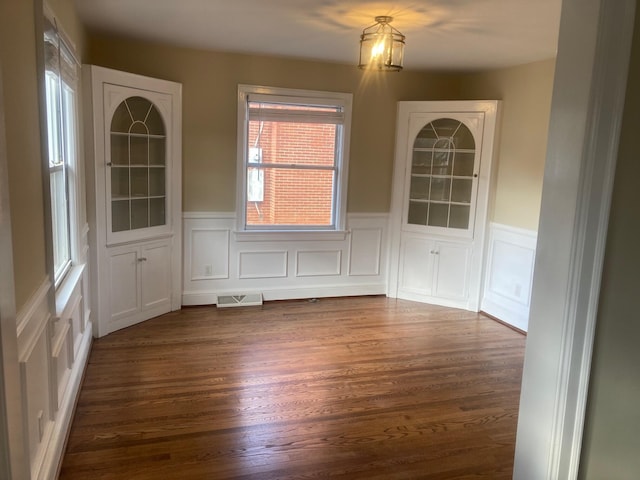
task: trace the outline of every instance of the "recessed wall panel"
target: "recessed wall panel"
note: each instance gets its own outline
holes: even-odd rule
[[[281,278],[287,276],[287,251],[256,251],[254,252],[239,252],[238,259],[238,277],[242,279],[257,278]]]
[[[340,275],[341,271],[341,250],[328,250],[326,251],[298,251],[296,262],[296,276],[301,277],[310,276],[317,276]]]

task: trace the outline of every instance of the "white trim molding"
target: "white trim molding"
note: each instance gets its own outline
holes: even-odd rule
[[[537,232],[496,223],[491,223],[489,227],[489,235],[487,259],[485,267],[483,292],[481,306],[482,311],[523,331],[527,331],[528,325],[537,236]]]
[[[72,419],[72,415],[87,362],[92,340],[92,325],[85,307],[87,297],[86,268],[79,264],[65,280],[64,291],[57,297],[57,312],[51,312],[48,298],[53,285],[47,277],[17,315],[17,341],[20,376],[20,392],[22,408],[22,424],[30,456],[28,460],[31,480],[47,480],[55,478],[62,458],[65,443]]]
[[[574,480],[578,474],[600,284],[621,121],[623,112],[635,8],[635,0],[563,0],[561,25],[552,104],[531,309],[522,385],[513,479],[518,480]]]
[[[343,235],[327,236],[325,232],[296,232],[284,237],[278,233],[274,239],[266,233],[253,239],[239,238],[234,233],[236,225],[235,215],[225,212],[185,212],[183,216],[184,247],[183,305],[217,304],[218,296],[260,292],[265,300],[275,300],[339,296],[386,294],[386,268],[388,214],[348,214],[347,219],[348,229]]]

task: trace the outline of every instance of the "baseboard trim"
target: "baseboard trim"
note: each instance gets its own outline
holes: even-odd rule
[[[527,335],[527,332],[521,329],[516,327],[513,325],[494,316],[486,312],[481,310],[479,313],[488,318],[509,328],[525,336]]]
[[[261,289],[264,301],[281,300],[287,300],[311,298],[342,297],[349,296],[372,295],[382,295],[386,294],[386,284],[368,284],[364,285],[353,285],[347,286],[341,285],[317,287],[308,287],[289,289]],[[215,292],[184,292],[182,296],[182,306],[212,305],[216,304],[218,295],[238,294],[238,290],[219,290]]]

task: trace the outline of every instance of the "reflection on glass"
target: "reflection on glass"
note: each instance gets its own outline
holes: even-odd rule
[[[445,201],[449,201],[451,181],[450,178],[432,178],[431,183],[431,192],[428,200]]]
[[[111,167],[111,193],[112,199],[127,198],[129,197],[129,169],[125,168]]]
[[[119,200],[112,202],[112,232],[118,232],[128,230],[130,229],[130,212],[129,210],[130,204],[129,200]]]
[[[432,151],[413,151],[412,168],[412,174],[431,174],[431,167]]]
[[[449,208],[448,204],[430,203],[429,208],[428,225],[438,227],[448,227],[448,212]]]
[[[409,224],[425,226],[426,224],[428,209],[428,203],[410,202],[409,206],[408,217],[408,222]]]
[[[414,140],[413,149],[409,197],[410,201],[408,208],[408,224],[423,225],[435,227],[465,229],[469,227],[474,180],[475,142],[472,132],[461,121],[450,118],[441,118],[431,122],[423,127]]]
[[[473,176],[474,170],[475,153],[456,152],[455,159],[453,174],[455,176]]]
[[[429,199],[429,183],[430,177],[411,177],[410,194],[410,199]]]
[[[469,227],[470,207],[468,206],[455,205],[451,205],[449,224],[449,228],[466,229]]]
[[[165,217],[166,219],[165,210],[165,198],[163,197],[161,198],[153,198],[149,200],[150,204],[149,212],[149,222],[151,227],[156,226],[165,225]]]
[[[131,229],[145,228],[149,226],[148,211],[148,199],[136,199],[131,201]]]
[[[164,122],[160,113],[152,102],[142,97],[130,97],[123,101],[114,112],[111,123],[111,156],[110,160],[111,170],[111,232],[118,232],[166,224],[166,143]]]
[[[459,179],[455,178],[457,179],[453,179],[452,184],[451,201],[458,203],[471,203],[472,185],[472,179]]]

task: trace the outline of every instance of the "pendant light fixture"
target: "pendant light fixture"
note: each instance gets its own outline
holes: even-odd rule
[[[405,36],[390,25],[394,17],[386,16],[377,16],[375,19],[376,23],[369,27],[365,28],[361,34],[359,68],[383,71],[400,71],[403,67],[403,57],[405,42]]]

